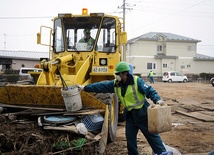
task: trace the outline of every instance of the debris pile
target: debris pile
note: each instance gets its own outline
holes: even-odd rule
[[[90,132],[83,123],[81,123],[82,118],[87,117],[99,116],[103,116],[99,114],[93,114],[97,112],[97,110],[90,110],[84,111],[85,116],[80,114],[81,112],[79,111],[77,116],[71,116],[67,115],[65,116],[61,113],[67,113],[67,111],[61,112],[52,111],[43,109],[20,109],[8,107],[0,106],[5,108],[0,115],[0,153],[23,155],[24,154],[61,154],[66,153],[78,155],[79,154],[89,155],[92,154],[98,154],[99,149],[98,148],[99,141],[101,128],[98,129],[96,125],[96,131]],[[46,114],[53,114],[51,115],[44,115]],[[100,118],[98,119],[104,120]],[[92,125],[92,123],[89,124]]]

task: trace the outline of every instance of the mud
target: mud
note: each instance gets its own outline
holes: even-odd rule
[[[168,104],[172,109],[172,118],[173,126],[171,131],[162,133],[160,134],[165,144],[177,149],[183,154],[189,154],[193,153],[198,154],[207,154],[213,150],[214,150],[214,136],[213,132],[214,124],[214,88],[211,84],[205,83],[168,83],[156,82],[151,85],[155,88],[167,105]],[[66,142],[74,141],[78,138],[69,132],[45,130],[38,126],[38,122],[36,117],[29,118],[29,116],[18,116],[10,114],[9,115],[1,114],[0,117],[0,154],[4,154],[11,155],[15,154],[19,155],[28,154],[68,154],[82,154],[86,155],[88,154],[97,155],[98,146],[98,142],[87,142],[85,147],[79,150],[72,146],[70,150],[71,144]],[[117,136],[114,142],[108,144],[105,154],[114,155],[127,155],[125,132],[125,122],[119,122],[117,130]],[[146,141],[143,135],[139,131],[138,136],[138,140],[139,154],[141,155],[152,154],[151,148]],[[205,117],[197,118],[187,116],[178,112],[181,111],[186,113],[197,112],[204,115],[201,116],[210,116],[211,118],[207,121]]]

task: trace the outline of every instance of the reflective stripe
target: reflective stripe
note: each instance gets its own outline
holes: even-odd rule
[[[134,84],[132,85],[128,85],[126,92],[123,97],[121,93],[121,87],[116,87],[116,86],[114,87],[115,93],[118,96],[122,103],[125,108],[129,111],[133,109],[139,109],[143,106],[145,99],[146,101],[145,95],[139,92],[138,89],[137,81],[138,77],[136,76],[134,76]],[[116,79],[115,82],[116,84]]]
[[[135,87],[133,84],[132,87],[134,98],[136,102],[137,103],[130,106],[125,107],[129,110],[130,110],[130,108],[134,109],[136,107],[142,104],[144,104],[145,99],[140,102],[138,99]]]
[[[132,109],[136,109],[134,108],[142,104],[143,105],[145,100],[145,98],[143,101],[130,106],[126,107],[128,111]]]

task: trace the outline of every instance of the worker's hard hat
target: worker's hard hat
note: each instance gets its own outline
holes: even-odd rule
[[[130,67],[129,66],[126,62],[122,61],[120,62],[116,65],[115,73],[118,73],[126,71],[130,71]]]
[[[84,34],[90,34],[90,29],[86,28],[85,30],[84,28]]]

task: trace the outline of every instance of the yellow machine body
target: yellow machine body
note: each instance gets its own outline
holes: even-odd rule
[[[73,85],[85,85],[91,83],[102,81],[111,80],[115,78],[114,71],[117,63],[121,61],[123,54],[122,47],[127,41],[127,33],[122,31],[123,23],[119,17],[105,14],[103,13],[88,13],[87,9],[83,9],[83,13],[78,15],[68,14],[60,14],[52,20],[53,22],[53,28],[41,26],[40,31],[37,35],[37,43],[43,45],[49,46],[49,58],[42,58],[39,67],[44,70],[40,73],[33,73],[31,74],[35,81],[35,85],[25,85],[11,84],[0,88],[0,103],[6,104],[49,107],[65,107],[61,92],[62,87],[69,87]],[[98,99],[91,93],[81,92],[81,96],[83,104],[83,107],[100,108],[105,110],[108,109],[108,113],[104,113],[107,117],[103,126],[103,130],[108,130],[109,134],[104,136],[102,147],[104,147],[106,143],[106,138],[110,136],[110,141],[115,138],[118,114],[119,107],[117,97],[113,94],[108,96],[111,100],[110,106],[106,106],[101,100],[102,96]],[[93,39],[90,43],[85,43],[85,32],[88,31]],[[42,42],[48,38],[48,43]],[[49,35],[46,34],[47,31]]]
[[[49,105],[57,105],[64,104],[60,96],[60,91],[56,92],[62,85],[62,78],[68,87],[69,86],[76,84],[84,85],[95,82],[114,79],[114,72],[116,64],[121,61],[122,55],[122,47],[127,41],[127,33],[122,31],[122,23],[120,18],[115,16],[107,15],[103,13],[91,13],[89,14],[87,9],[83,9],[81,15],[65,14],[58,14],[58,16],[53,19],[53,28],[41,26],[40,31],[37,35],[37,43],[43,45],[49,46],[49,58],[42,58],[39,67],[43,69],[43,72],[30,74],[34,77],[36,85],[26,86],[10,85],[0,90],[1,94],[0,98],[0,102],[10,104]],[[79,40],[84,37],[84,30],[89,28],[91,35],[94,39],[93,46],[92,44],[89,48],[88,45],[84,46],[85,43],[79,43]],[[48,30],[50,41],[46,44],[42,42],[42,38],[48,34],[42,34]],[[54,96],[54,101],[48,100],[49,96]],[[5,89],[9,95],[4,94]],[[24,96],[20,95],[24,93]],[[8,98],[5,101],[4,98]]]

